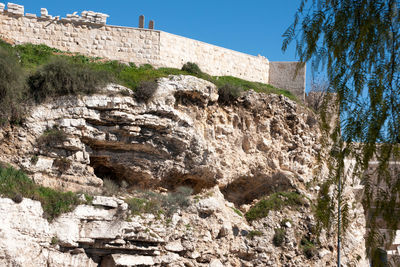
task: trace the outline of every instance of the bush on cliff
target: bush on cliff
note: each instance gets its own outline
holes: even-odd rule
[[[251,221],[263,218],[268,216],[270,210],[276,210],[274,211],[280,210],[287,206],[292,207],[298,207],[304,205],[306,202],[303,196],[295,192],[278,192],[272,194],[266,198],[261,200],[252,207],[245,215],[246,219],[249,221]]]
[[[241,87],[231,84],[228,83],[223,85],[218,88],[218,93],[219,95],[218,102],[223,105],[229,105],[234,103],[240,96],[243,90]]]
[[[103,86],[104,86],[111,81],[111,77],[107,72],[94,70],[87,66],[80,64],[72,63],[67,60],[62,58],[58,58],[48,63],[38,70],[31,76],[29,77],[28,82],[32,95],[37,102],[42,102],[47,99],[45,98],[65,95],[88,94],[92,94],[98,91]]]
[[[151,213],[157,215],[164,214],[169,217],[173,215],[178,209],[182,209],[188,207],[190,204],[190,198],[189,198],[193,191],[191,187],[178,187],[176,191],[168,193],[166,195],[149,191],[144,192],[140,192],[137,197],[133,197],[125,201],[127,202],[132,215],[139,215],[143,213]]]
[[[23,171],[14,169],[13,167],[8,167],[0,166],[0,196],[10,198],[17,202],[21,202],[23,197],[33,199],[41,202],[45,217],[50,221],[51,221],[62,213],[72,211],[80,202],[77,194],[70,192],[63,192],[37,185],[30,179],[27,176]]]
[[[147,103],[153,96],[157,90],[158,86],[157,82],[153,81],[143,81],[141,82],[140,82],[136,89],[135,93],[135,97],[139,102],[143,102]]]
[[[183,71],[185,71],[191,74],[199,75],[203,74],[203,73],[197,64],[192,62],[188,62],[184,64],[181,69]]]
[[[26,94],[27,90],[24,82],[25,78],[24,73],[21,67],[18,62],[18,59],[12,52],[5,48],[0,48],[0,126],[8,122],[13,122],[17,123],[22,120],[24,112],[24,107],[23,103],[26,99]]]

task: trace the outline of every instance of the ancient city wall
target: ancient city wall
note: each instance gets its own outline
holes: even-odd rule
[[[180,68],[185,62],[196,62],[202,70],[211,75],[218,76],[228,75],[252,81],[268,83],[269,71],[269,61],[265,57],[259,56],[258,57],[242,53],[195,40],[179,36],[164,32],[160,32],[160,37],[161,42],[160,51],[160,58],[163,66],[173,66]]]
[[[280,88],[288,90],[300,98],[304,100],[305,80],[305,68],[300,69],[298,75],[294,78],[296,62],[269,62],[267,58],[260,56],[254,56],[168,33],[150,29],[113,26],[82,21],[78,15],[71,15],[65,19],[54,18],[46,13],[40,17],[28,13],[24,16],[24,10],[15,12],[0,9],[0,37],[16,44],[28,43],[37,44],[44,44],[65,51],[84,54],[88,56],[99,57],[127,62],[133,62],[138,65],[150,64],[156,67],[168,67],[181,68],[185,62],[196,62],[202,70],[211,75],[218,76],[229,75],[252,81],[268,83]]]
[[[151,64],[158,65],[159,59],[159,42],[160,32],[144,29],[99,25],[86,23],[76,23],[36,18],[32,18],[12,15],[4,13],[0,14],[0,37],[19,44],[23,43],[44,44],[65,51],[81,53],[85,55],[129,62],[134,62],[137,64]]]
[[[298,66],[298,62],[270,62],[269,67],[269,81],[268,83],[274,86],[279,88],[283,88],[289,91],[301,99],[304,99],[305,95],[306,70],[305,64]]]

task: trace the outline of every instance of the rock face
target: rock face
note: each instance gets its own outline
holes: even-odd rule
[[[120,199],[107,197],[95,197],[92,205],[80,205],[72,212],[62,215],[51,223],[42,217],[43,210],[38,202],[25,198],[19,205],[8,199],[0,198],[0,212],[2,217],[0,245],[1,250],[0,266],[100,266],[104,267],[115,266],[205,266],[215,267],[224,266],[335,266],[335,254],[328,248],[334,244],[334,240],[321,239],[322,245],[311,259],[307,259],[299,245],[298,236],[308,233],[308,227],[313,224],[312,216],[306,212],[306,207],[299,211],[294,211],[287,209],[277,212],[273,212],[266,218],[249,225],[244,218],[234,212],[232,204],[225,201],[223,194],[216,187],[194,198],[189,208],[174,214],[170,220],[163,217],[158,218],[151,214],[144,214],[140,216],[126,217],[127,211],[120,208],[124,202]],[[351,243],[347,243],[344,260],[345,266],[351,266],[351,259],[358,266],[368,266],[358,256],[363,257],[359,242],[364,240],[353,233],[351,237]],[[272,243],[274,228],[280,227],[279,223],[284,218],[291,218],[293,225],[285,226],[286,235],[282,247],[275,247]],[[256,229],[261,233],[256,236],[250,236]],[[112,209],[108,203],[120,203]]]
[[[117,86],[109,86],[104,94],[99,95],[75,97],[63,97],[34,108],[23,127],[13,132],[4,133],[1,160],[15,162],[34,174],[35,181],[76,191],[86,188],[94,189],[102,184],[99,178],[109,177],[127,181],[130,185],[152,186],[161,185],[168,188],[181,184],[189,184],[197,189],[216,185],[236,187],[250,184],[253,188],[257,182],[264,190],[270,187],[287,187],[300,181],[305,182],[310,180],[315,157],[321,146],[318,144],[319,132],[318,128],[306,123],[310,112],[284,97],[247,92],[239,101],[239,105],[221,106],[216,103],[218,96],[215,85],[191,76],[173,76],[160,80],[157,92],[148,104],[137,103],[133,97],[116,95],[125,88]],[[38,140],[46,130],[56,127],[67,134],[67,139],[50,147],[38,146]],[[60,158],[65,158],[71,161],[71,166],[61,173],[54,161]]]
[[[136,216],[127,221],[126,204],[119,198],[96,197],[91,205],[79,205],[73,212],[63,215],[50,224],[41,217],[42,211],[39,203],[26,199],[20,204],[14,204],[11,200],[1,199],[0,206],[1,215],[5,221],[0,226],[0,248],[0,264],[25,267],[27,262],[32,262],[33,266],[135,266],[335,266],[335,233],[329,232],[323,233],[317,251],[306,257],[300,242],[316,224],[310,203],[296,210],[286,207],[279,211],[271,211],[266,218],[249,223],[236,212],[235,205],[243,211],[263,196],[279,191],[294,190],[314,201],[319,191],[312,180],[318,164],[317,155],[323,149],[319,141],[321,134],[312,113],[304,107],[282,96],[247,92],[232,105],[219,105],[216,85],[191,76],[171,76],[159,80],[156,94],[146,103],[137,102],[132,95],[127,95],[127,89],[117,85],[109,85],[103,93],[90,96],[60,97],[33,108],[23,126],[0,130],[0,160],[23,167],[37,183],[66,190],[99,192],[105,178],[128,184],[127,190],[141,188],[149,189],[162,188],[169,190],[181,185],[190,186],[196,191],[188,210],[176,212],[170,219],[158,219],[151,215]],[[355,208],[350,211],[352,218],[349,234],[345,237],[343,265],[366,266],[364,241],[365,221],[361,205],[356,203],[353,192],[349,190],[346,194]],[[281,247],[275,247],[272,242],[275,228],[285,227],[286,236]],[[22,251],[31,251],[32,258]]]

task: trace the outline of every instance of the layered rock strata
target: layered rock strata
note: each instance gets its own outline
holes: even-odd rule
[[[23,168],[36,183],[65,190],[100,192],[104,178],[110,179],[120,184],[127,184],[126,190],[143,189],[173,190],[180,185],[192,187],[195,193],[190,207],[175,214],[170,218],[156,218],[152,215],[130,216],[122,199],[96,199],[94,205],[78,206],[73,212],[63,215],[51,224],[43,219],[39,203],[26,199],[19,205],[3,198],[0,206],[5,222],[0,228],[5,240],[15,240],[16,247],[7,248],[7,242],[0,243],[4,253],[0,258],[7,265],[22,266],[31,260],[36,267],[45,262],[51,266],[161,266],[335,266],[335,235],[333,230],[322,233],[315,253],[306,257],[300,240],[305,236],[310,236],[316,224],[312,211],[319,189],[318,185],[324,181],[326,170],[317,155],[324,155],[319,127],[313,113],[301,105],[283,96],[260,94],[253,91],[246,92],[235,102],[229,105],[219,105],[217,88],[209,82],[190,76],[171,76],[158,80],[158,89],[148,102],[138,102],[129,89],[116,85],[110,85],[99,94],[88,96],[67,96],[53,99],[33,108],[22,126],[0,130],[0,160]],[[348,234],[343,239],[343,264],[366,267],[364,247],[365,220],[362,207],[356,199],[350,186],[345,193],[349,201],[351,221]],[[306,204],[297,209],[285,207],[280,211],[270,211],[268,217],[249,223],[237,213],[236,207],[244,212],[261,198],[277,191],[296,191],[307,199]],[[272,242],[275,229],[285,227],[286,236],[281,247],[275,247]],[[35,259],[17,254],[25,248],[31,249]],[[42,142],[50,134],[60,137],[48,142]]]

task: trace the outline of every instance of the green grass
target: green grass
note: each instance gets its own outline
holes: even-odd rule
[[[285,229],[281,228],[276,228],[274,230],[274,234],[273,239],[272,241],[275,246],[278,247],[282,246],[283,242],[284,243],[286,235],[286,233]]]
[[[307,238],[308,237],[303,237],[301,240],[300,245],[301,249],[302,249],[305,256],[309,259],[310,259],[316,255],[317,253],[317,251],[315,243]]]
[[[126,86],[135,92],[145,82],[153,82],[162,77],[166,77],[170,75],[191,75],[212,82],[218,87],[221,98],[225,104],[232,104],[242,92],[252,89],[257,92],[271,94],[282,94],[296,101],[296,97],[289,92],[263,83],[252,82],[229,76],[211,76],[201,71],[196,64],[188,62],[181,70],[173,68],[154,68],[149,64],[138,67],[134,63],[126,64],[115,61],[104,61],[103,59],[65,52],[43,45],[24,44],[12,46],[0,40],[0,55],[3,61],[0,73],[5,88],[0,90],[6,92],[5,96],[0,93],[0,125],[9,122],[18,124],[23,120],[26,107],[33,99],[40,103],[48,98],[63,95],[92,94],[97,92],[100,87],[109,82],[114,82]]]
[[[188,187],[178,187],[175,192],[170,192],[166,195],[149,191],[137,192],[138,196],[126,200],[127,203],[132,215],[139,215],[149,213],[156,215],[164,214],[168,217],[170,217],[179,209],[184,209],[190,205],[190,196],[193,190]]]
[[[37,141],[38,145],[43,147],[46,146],[53,146],[59,144],[61,144],[67,140],[67,134],[62,130],[55,127],[50,129],[45,130],[41,136],[39,137]]]
[[[273,94],[283,95],[293,100],[296,100],[296,98],[291,92],[277,88],[271,85],[257,82],[253,82],[234,77],[230,76],[222,76],[218,77],[214,77],[214,82],[218,87],[222,87],[223,85],[230,84],[241,88],[245,91],[252,89],[256,92],[260,93]]]
[[[247,236],[247,238],[252,239],[257,236],[262,236],[263,234],[261,231],[257,230],[253,230],[249,231],[249,232]]]
[[[235,213],[241,217],[243,217],[243,214],[242,213],[239,209],[232,207],[231,208]]]
[[[0,196],[13,199],[18,196],[35,200],[40,201],[44,212],[44,216],[50,221],[59,216],[60,214],[72,211],[80,202],[77,194],[70,192],[62,192],[49,188],[37,185],[21,170],[17,170],[12,167],[0,167]]]
[[[301,206],[305,204],[305,200],[303,196],[295,192],[278,192],[272,194],[266,198],[261,200],[252,207],[245,215],[246,219],[249,221],[260,219],[268,216],[269,211],[273,210],[278,211],[276,210],[281,210],[286,207],[297,207]]]
[[[174,68],[160,68],[156,69],[147,64],[139,67],[132,63],[128,64],[121,63],[117,61],[100,61],[99,58],[74,54],[49,47],[45,45],[39,45],[27,44],[12,46],[0,40],[0,47],[4,48],[11,53],[18,56],[22,67],[28,70],[32,73],[42,66],[50,62],[56,58],[61,58],[69,60],[72,63],[90,66],[93,70],[106,71],[114,76],[115,81],[132,89],[135,89],[141,81],[146,81],[153,80],[170,75],[192,75],[209,81],[215,84],[219,87],[228,84],[240,87],[245,91],[252,89],[257,92],[272,94],[281,94],[293,99],[296,97],[288,91],[279,89],[267,84],[247,81],[242,79],[230,76],[211,76],[201,71],[195,64],[188,62],[181,70]]]

